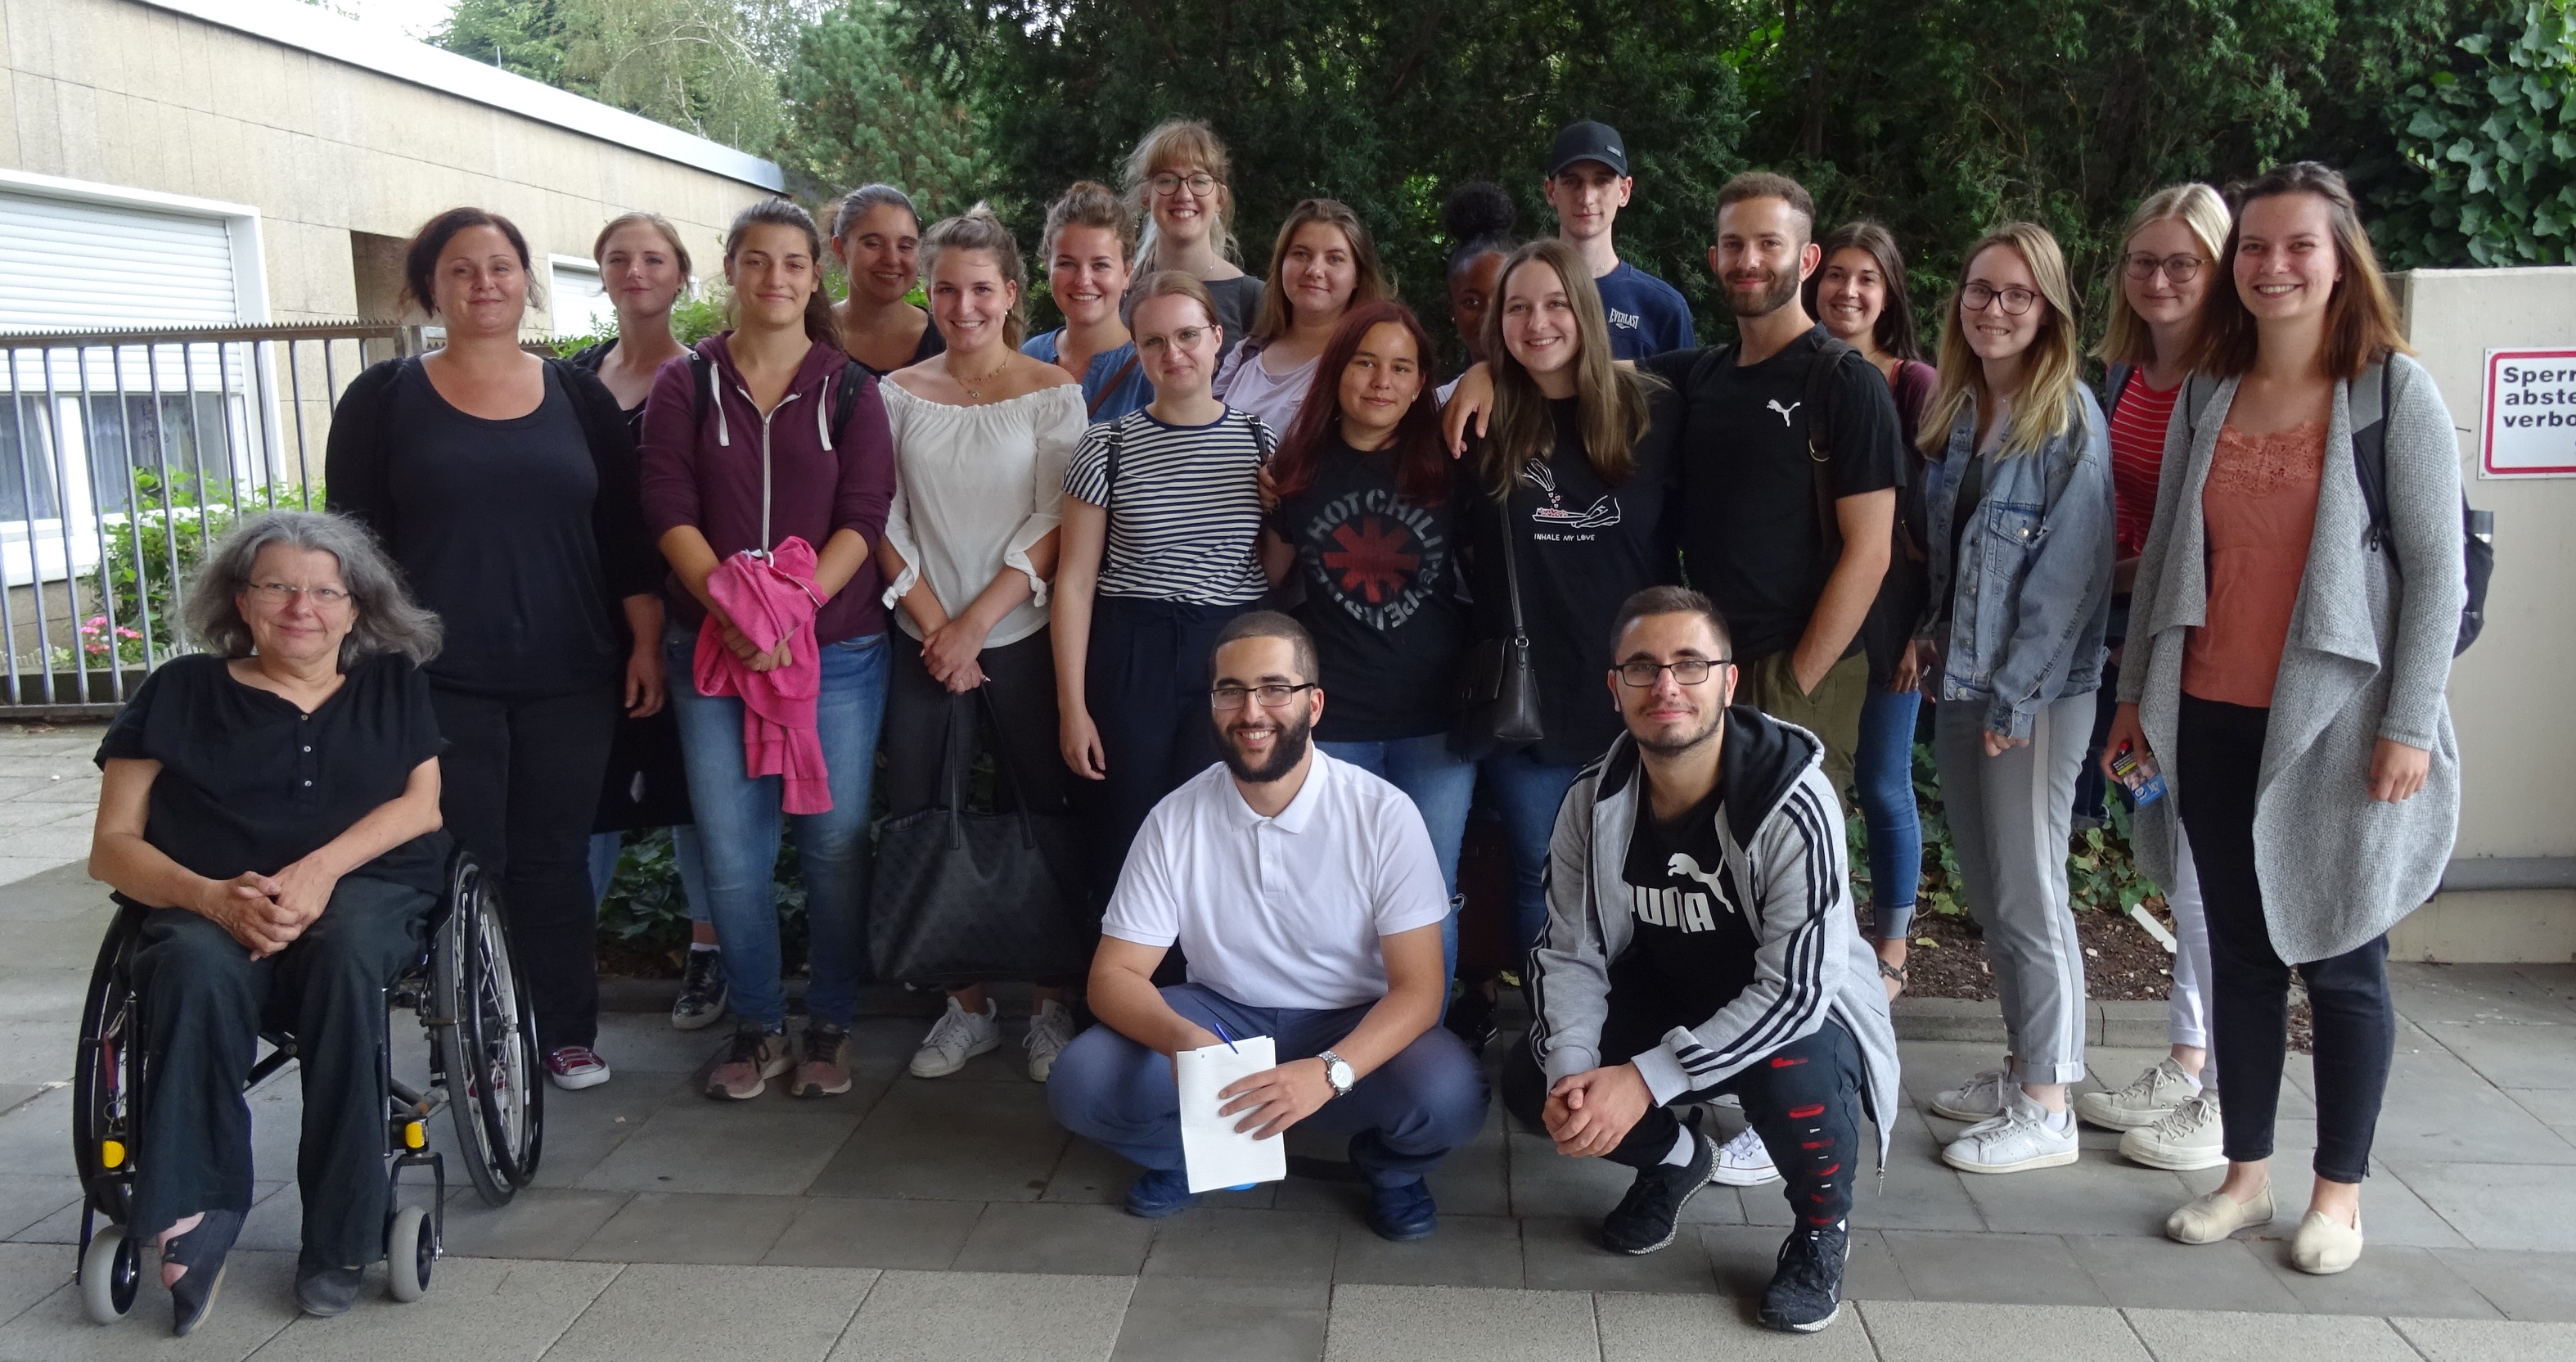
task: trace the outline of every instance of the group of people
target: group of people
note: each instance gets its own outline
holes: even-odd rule
[[[937,1079],[1004,1043],[993,982],[1035,984],[1021,1045],[1060,1122],[1141,1165],[1127,1208],[1160,1217],[1190,1205],[1172,1055],[1267,1034],[1281,1062],[1221,1094],[1242,1130],[1346,1133],[1380,1235],[1419,1239],[1437,1224],[1425,1174],[1483,1123],[1494,980],[1458,978],[1459,848],[1480,805],[1510,847],[1512,944],[1533,1022],[1500,1067],[1503,1105],[1565,1153],[1635,1170],[1600,1239],[1620,1253],[1663,1248],[1700,1187],[1782,1180],[1794,1216],[1762,1318],[1804,1332],[1836,1317],[1864,1120],[1884,1153],[1898,1100],[1890,1002],[1904,986],[1922,843],[1911,770],[1923,699],[1967,901],[1986,939],[2008,1039],[2001,1062],[1938,1095],[1952,1168],[2001,1175],[2074,1163],[2077,1119],[2124,1130],[2122,1153],[2156,1167],[2229,1171],[2166,1226],[2188,1244],[2264,1223],[2291,969],[2314,1007],[2319,1149],[2295,1265],[2339,1272],[2361,1251],[2358,1197],[2393,1044],[2385,931],[2433,891],[2460,798],[2444,685],[2465,590],[2450,417],[2408,348],[2343,179],[2315,163],[2149,195],[2123,241],[2090,387],[2074,279],[2043,227],[2007,222],[1967,251],[1926,362],[1897,241],[1867,220],[1821,232],[1804,187],[1752,171],[1719,191],[1709,260],[1738,339],[1699,348],[1682,295],[1617,256],[1614,223],[1637,187],[1615,129],[1567,127],[1543,170],[1556,233],[1515,242],[1509,195],[1473,184],[1449,203],[1448,305],[1471,363],[1449,383],[1357,214],[1328,198],[1292,207],[1258,276],[1234,264],[1228,153],[1206,124],[1171,121],[1134,149],[1121,192],[1083,181],[1050,206],[1035,245],[1064,326],[1031,338],[1021,242],[984,207],[928,225],[887,185],[849,193],[824,226],[783,198],[744,209],[722,242],[733,328],[684,349],[669,330],[691,257],[662,218],[629,213],[597,239],[618,335],[567,362],[521,350],[531,257],[515,226],[470,207],[433,218],[408,248],[408,294],[447,328],[445,349],[372,367],[344,394],[330,431],[329,514],[258,517],[211,553],[189,608],[206,653],[158,671],[110,730],[94,873],[150,913],[140,967],[164,1085],[198,1088],[185,1130],[155,1124],[136,1216],[190,1325],[248,1204],[244,1021],[265,1009],[344,1029],[422,921],[435,842],[452,836],[496,877],[552,1082],[600,1084],[593,925],[620,829],[671,821],[695,930],[674,1025],[738,1021],[698,1080],[718,1100],[849,1091],[849,1028],[870,957],[868,874],[874,781],[896,819],[953,802],[952,743],[991,747],[1020,809],[1087,821],[1090,863],[1065,869],[1102,916],[1088,978],[957,976],[910,1072]],[[2177,924],[2171,1055],[2124,1088],[2082,1094],[2085,986],[2066,866],[2083,773],[2162,767],[2135,837]],[[305,1308],[345,1308],[382,1195],[311,1143],[353,1137],[374,1095],[346,1036],[306,1050]],[[803,1028],[790,1036],[772,871],[791,823],[810,923]],[[1871,902],[1854,904],[1843,828],[1866,825]],[[1748,1124],[1721,1143],[1703,1106],[1724,1096]],[[2358,450],[2385,460],[2365,499]]]

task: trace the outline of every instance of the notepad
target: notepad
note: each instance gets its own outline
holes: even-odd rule
[[[1286,1171],[1285,1141],[1279,1137],[1260,1139],[1234,1129],[1249,1113],[1220,1116],[1220,1091],[1237,1080],[1267,1071],[1276,1065],[1273,1040],[1268,1037],[1251,1037],[1200,1049],[1177,1052],[1176,1067],[1183,1148],[1189,1191],[1193,1193],[1284,1179]]]

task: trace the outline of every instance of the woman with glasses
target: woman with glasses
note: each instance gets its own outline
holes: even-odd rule
[[[2216,189],[2194,182],[2158,190],[2134,210],[2109,294],[2109,322],[2097,355],[2109,362],[2104,389],[2116,506],[2114,596],[2106,642],[2111,656],[2096,696],[2094,751],[2099,754],[2111,725],[2135,576],[2153,518],[2168,426],[2183,384],[2197,319],[2232,220]],[[2209,1058],[2209,941],[2198,877],[2187,846],[2176,838],[2172,876],[2161,885],[2177,938],[2169,996],[2169,1053],[2122,1089],[2079,1094],[2075,1110],[2088,1123],[2124,1132],[2120,1151],[2132,1160],[2173,1171],[2195,1171],[2224,1163],[2216,1068]],[[2100,809],[2109,779],[2089,761],[2079,791],[2079,813]]]
[[[1336,200],[1310,199],[1296,204],[1279,230],[1270,259],[1268,281],[1251,335],[1227,357],[1216,377],[1213,391],[1231,407],[1259,416],[1276,431],[1291,427],[1314,380],[1321,354],[1350,306],[1393,296],[1370,235],[1354,211]]]
[[[2067,1086],[2085,1076],[2085,974],[2070,907],[2067,856],[2075,775],[2086,754],[2110,600],[2113,513],[2104,418],[2079,379],[2078,318],[2064,260],[2054,237],[2034,223],[2006,223],[1971,248],[1943,328],[1937,386],[1918,439],[1942,465],[1930,502],[1936,761],[1968,904],[1984,933],[2008,1037],[2004,1062],[1935,1097],[1934,1113],[1971,1124],[1944,1149],[1943,1161],[1962,1171],[1999,1174],[2073,1164],[2079,1155]]]
[[[1218,632],[1258,600],[1268,585],[1255,552],[1264,512],[1258,478],[1278,439],[1260,419],[1227,406],[1209,388],[1223,334],[1206,286],[1189,274],[1168,269],[1148,277],[1139,289],[1130,324],[1156,399],[1135,413],[1088,428],[1064,472],[1059,555],[1051,612],[1061,754],[1076,777],[1101,783],[1094,883],[1103,896],[1113,886],[1135,833],[1158,800],[1219,759],[1208,709],[1208,660]]]
[[[1223,141],[1201,120],[1168,119],[1142,137],[1125,162],[1124,179],[1131,206],[1144,225],[1133,273],[1138,279],[1168,269],[1197,278],[1208,292],[1215,322],[1221,328],[1220,361],[1249,333],[1264,301],[1264,281],[1245,272],[1236,262],[1238,249],[1231,230],[1234,203],[1228,183],[1230,159]]]
[[[445,647],[423,667],[446,742],[440,796],[445,825],[504,889],[514,958],[530,985],[537,1032],[551,1081],[575,1089],[607,1082],[611,1069],[597,1053],[596,902],[589,880],[589,838],[618,715],[649,716],[664,705],[660,565],[642,528],[635,440],[615,395],[587,370],[527,354],[518,343],[530,296],[528,244],[509,220],[473,207],[435,216],[405,248],[405,293],[447,328],[443,350],[380,362],[352,380],[333,415],[326,464],[329,508],[366,525],[395,560],[415,598],[444,621]]]

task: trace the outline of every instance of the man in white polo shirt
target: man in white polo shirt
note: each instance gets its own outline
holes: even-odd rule
[[[1062,1125],[1144,1166],[1126,1198],[1131,1214],[1157,1219],[1188,1207],[1172,1054],[1250,1036],[1273,1037],[1280,1064],[1226,1088],[1224,1112],[1267,1139],[1300,1123],[1350,1137],[1350,1158],[1372,1187],[1371,1229],[1390,1240],[1422,1239],[1434,1230],[1437,1212],[1424,1175],[1484,1123],[1485,1079],[1466,1045],[1438,1023],[1445,992],[1441,927],[1447,912],[1446,886],[1421,817],[1402,790],[1313,748],[1309,734],[1325,703],[1310,637],[1291,618],[1266,610],[1237,618],[1220,634],[1211,663],[1211,709],[1223,760],[1163,799],[1135,839],[1108,907],[1089,983],[1090,1007],[1101,1022],[1067,1046],[1048,1079],[1049,1105]],[[1187,959],[1189,982],[1157,990],[1151,975],[1176,941]]]

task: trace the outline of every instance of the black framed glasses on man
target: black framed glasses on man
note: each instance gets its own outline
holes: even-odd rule
[[[1668,670],[1679,685],[1694,686],[1704,683],[1716,667],[1733,665],[1732,659],[1681,658],[1670,662],[1657,662],[1641,659],[1620,663],[1616,669],[1623,684],[1633,688],[1646,689],[1655,685]]]
[[[1303,691],[1318,688],[1319,683],[1270,683],[1256,686],[1220,685],[1211,688],[1209,695],[1212,708],[1218,711],[1231,711],[1243,708],[1248,698],[1256,699],[1265,709],[1277,709],[1286,706],[1293,696]]]

